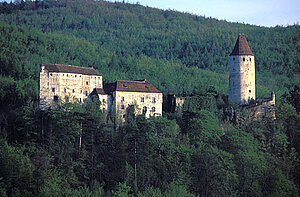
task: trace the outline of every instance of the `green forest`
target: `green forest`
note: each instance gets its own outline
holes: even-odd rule
[[[202,196],[299,196],[300,192],[300,27],[297,23],[286,27],[278,26],[269,28],[246,24],[236,23],[170,10],[160,10],[136,4],[88,0],[46,0],[42,1],[18,1],[14,3],[0,2],[0,196],[8,197],[23,196],[140,196]],[[118,79],[127,80],[146,79],[165,94],[194,95],[193,102],[180,113],[164,113],[162,117],[154,117],[147,119],[142,115],[133,114],[133,106],[128,109],[125,123],[120,126],[115,125],[100,111],[98,102],[87,103],[83,105],[76,103],[67,103],[56,109],[45,111],[39,111],[39,68],[41,64],[55,64],[53,63],[90,67],[94,67],[103,77],[104,82],[113,82]],[[239,33],[245,33],[250,47],[255,56],[256,80],[256,97],[269,97],[272,90],[276,95],[276,121],[261,120],[239,124],[229,121],[229,107],[233,106],[228,100],[229,55],[233,48]]]

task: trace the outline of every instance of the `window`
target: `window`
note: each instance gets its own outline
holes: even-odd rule
[[[69,102],[69,97],[66,96],[65,99],[66,102]]]
[[[251,93],[251,90],[249,90],[249,93]]]
[[[125,107],[122,103],[121,108],[122,110],[126,108]]]
[[[75,90],[73,88],[72,93],[75,93]]]
[[[85,95],[88,96],[88,92],[86,90]]]
[[[80,93],[82,93],[82,90],[80,90]]]
[[[245,61],[245,58],[243,58],[243,61]]]
[[[251,61],[251,58],[248,59]]]
[[[86,82],[86,85],[88,85],[88,82]]]
[[[154,103],[156,103],[156,98],[154,96],[152,99],[153,104]]]
[[[74,76],[77,77],[77,75]]]
[[[53,99],[54,101],[58,101],[58,96],[54,96]]]
[[[82,99],[80,98],[79,100],[81,104],[82,100]]]
[[[128,86],[125,84],[123,84],[123,87],[127,88]]]
[[[68,77],[68,74],[67,75]]]
[[[49,75],[52,76],[52,73]]]
[[[148,107],[144,106],[142,112],[144,116],[147,112],[147,108]]]
[[[52,92],[55,92],[55,88],[52,88]]]
[[[67,91],[65,87],[64,90],[65,94]]]
[[[144,102],[144,97],[141,97],[141,102]]]
[[[235,61],[235,58],[233,58],[233,61]]]
[[[124,114],[123,117],[124,118],[127,116]]]
[[[124,97],[122,95],[121,100],[122,101],[124,101]]]
[[[152,112],[155,112],[155,107],[152,107]]]

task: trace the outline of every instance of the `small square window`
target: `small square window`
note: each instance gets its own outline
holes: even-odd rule
[[[144,97],[141,97],[141,102],[144,102]]]
[[[52,92],[55,92],[55,88],[52,88]]]
[[[121,108],[122,110],[126,108],[125,107],[124,105],[121,105]]]

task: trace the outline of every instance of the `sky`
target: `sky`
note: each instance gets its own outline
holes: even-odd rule
[[[221,20],[224,19],[231,22],[238,22],[262,26],[271,27],[278,25],[283,26],[292,25],[298,22],[300,23],[300,0],[125,0],[125,2],[131,3],[135,3],[139,2],[139,4],[151,7],[158,8],[166,10],[167,9],[175,10],[203,16],[216,18]],[[123,0],[116,0],[119,1]]]

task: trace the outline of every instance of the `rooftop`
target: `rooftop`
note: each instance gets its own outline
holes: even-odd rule
[[[230,55],[230,56],[243,55],[250,55],[254,56],[254,55],[251,50],[248,44],[247,39],[245,34],[239,34],[239,35],[233,50]]]
[[[50,72],[55,72],[68,73],[72,73],[88,75],[92,75],[101,76],[94,68],[88,67],[84,67],[68,65],[58,64],[44,64],[45,68]]]
[[[104,84],[104,88],[105,92],[110,92],[110,93],[115,91],[132,92],[137,92],[156,93],[163,93],[156,88],[149,82],[145,79],[142,80],[129,81],[125,80],[119,80],[115,81],[117,82]]]

